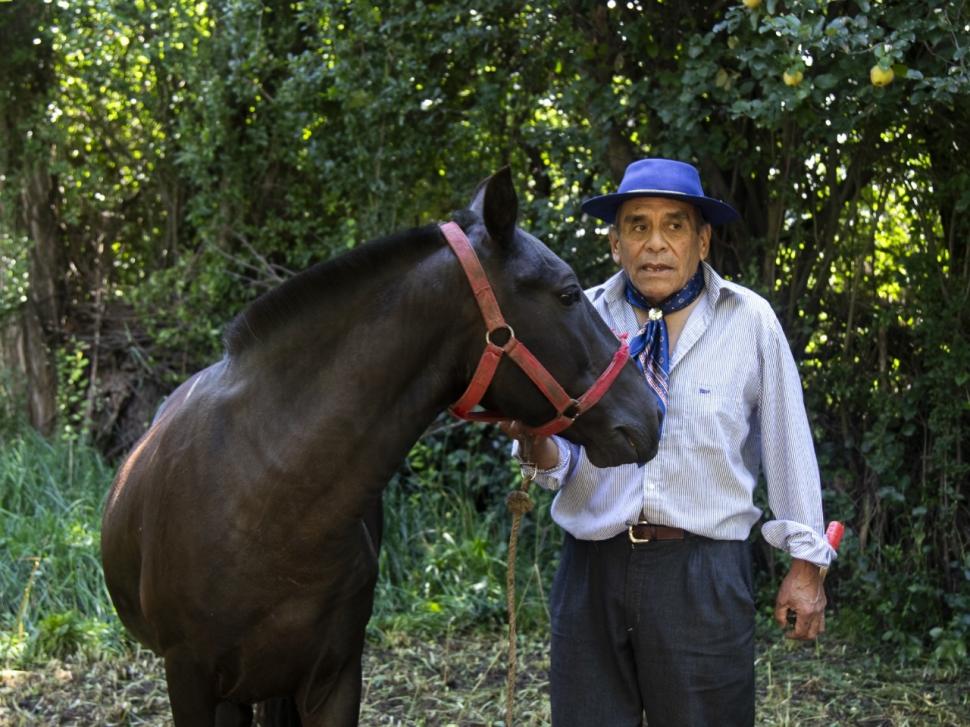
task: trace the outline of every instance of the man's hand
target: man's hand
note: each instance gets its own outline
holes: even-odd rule
[[[555,467],[558,463],[558,448],[551,438],[542,436],[532,436],[525,431],[525,427],[520,421],[500,421],[498,426],[505,434],[519,441],[520,450],[519,455],[523,462],[528,462],[536,465],[538,470],[546,470]]]
[[[786,632],[787,639],[812,640],[825,630],[824,612],[827,601],[823,586],[823,580],[818,566],[807,561],[795,559],[779,590],[775,606],[775,620],[783,629],[788,627],[788,614],[790,610],[796,615],[795,627]]]

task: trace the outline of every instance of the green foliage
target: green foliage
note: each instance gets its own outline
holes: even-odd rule
[[[89,655],[117,649],[124,639],[107,597],[100,566],[99,537],[101,502],[111,478],[111,470],[96,453],[74,441],[48,442],[27,427],[4,436],[0,453],[0,548],[5,553],[0,565],[0,659],[29,661],[62,656],[79,651]]]
[[[27,263],[27,252],[29,248],[29,239],[24,236],[16,237],[9,232],[6,227],[0,227],[0,274],[0,320],[4,319],[21,306],[27,300],[27,290],[29,286],[29,275]]]
[[[111,627],[103,621],[96,619],[84,619],[75,610],[61,613],[54,613],[44,617],[37,625],[37,634],[30,646],[28,658],[39,660],[54,658],[62,659],[79,654],[85,656],[96,656],[102,652],[103,644]]]
[[[220,354],[220,330],[252,296],[295,271],[384,232],[437,219],[465,203],[477,180],[509,162],[520,191],[523,224],[569,260],[589,285],[613,269],[599,227],[579,214],[579,200],[611,187],[628,160],[647,153],[697,162],[709,192],[738,206],[745,222],[717,231],[711,260],[720,272],[767,295],[775,307],[799,359],[826,487],[826,514],[849,524],[845,549],[830,582],[839,617],[866,638],[884,639],[903,657],[925,651],[943,660],[964,658],[970,625],[966,433],[970,424],[969,225],[970,33],[966,8],[955,3],[766,1],[753,11],[740,4],[511,2],[492,0],[476,4],[270,0],[29,2],[0,3],[0,32],[9,48],[0,65],[0,324],[55,298],[44,340],[59,371],[60,429],[70,428],[116,454],[138,433],[125,414],[129,400],[160,394]],[[381,629],[404,613],[430,627],[495,619],[506,523],[495,487],[510,478],[505,451],[483,435],[445,433],[424,440],[386,496],[399,530],[389,527],[381,603],[394,604],[395,618],[378,611]],[[556,532],[539,512],[523,572],[535,591],[548,575]],[[28,222],[40,208],[53,214],[54,256]],[[52,191],[28,210],[22,206],[45,177]],[[894,72],[889,85],[873,85],[871,68]]]
[[[58,384],[58,408],[61,413],[61,435],[69,439],[78,439],[85,430],[84,405],[89,383],[86,376],[91,362],[86,355],[86,344],[72,340],[70,347],[62,351],[57,362]]]
[[[374,618],[370,626],[373,637],[395,639],[406,633],[431,635],[479,628],[493,630],[505,621],[505,559],[511,518],[504,505],[505,493],[517,485],[517,475],[509,466],[506,440],[492,428],[447,423],[419,441],[386,492],[384,534]],[[111,470],[97,454],[71,437],[50,443],[26,427],[4,440],[0,460],[0,544],[6,556],[0,563],[0,660],[7,663],[31,663],[76,654],[94,656],[130,647],[104,588],[99,552],[99,531],[102,500],[111,479]],[[545,598],[556,557],[559,533],[548,516],[549,497],[532,491],[540,506],[525,518],[520,534],[517,578],[519,626],[524,630],[546,628]]]
[[[405,465],[386,491],[384,540],[381,553],[381,575],[371,630],[388,636],[401,632],[433,634],[479,628],[493,629],[506,621],[506,567],[511,515],[505,508],[505,495],[518,485],[518,469],[509,467],[507,440],[493,428],[458,426],[446,422],[414,446]],[[545,600],[558,550],[559,534],[548,514],[549,497],[533,488],[532,495],[540,505],[523,519],[519,537],[516,577],[518,622],[526,629],[548,626]]]

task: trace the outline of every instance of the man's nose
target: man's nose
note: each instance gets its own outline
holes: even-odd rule
[[[645,241],[644,246],[649,252],[656,252],[664,250],[667,246],[667,242],[663,237],[659,230],[655,229],[649,233]]]

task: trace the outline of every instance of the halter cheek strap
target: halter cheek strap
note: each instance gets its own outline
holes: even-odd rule
[[[577,399],[570,397],[554,377],[516,336],[513,329],[505,321],[488,279],[472,246],[459,226],[452,221],[439,225],[444,237],[458,258],[472,289],[486,326],[486,345],[472,378],[464,393],[449,409],[455,416],[467,420],[493,422],[510,419],[501,413],[489,411],[477,412],[470,411],[480,403],[492,381],[502,357],[506,355],[520,367],[554,407],[557,416],[540,426],[526,429],[532,436],[548,436],[562,431],[572,424],[577,417],[594,406],[612,385],[629,358],[629,348],[624,339],[606,369],[588,390]],[[500,345],[495,339],[504,340]]]

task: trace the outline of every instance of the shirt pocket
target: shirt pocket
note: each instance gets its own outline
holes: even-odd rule
[[[697,383],[690,383],[678,388],[671,396],[677,396],[678,402],[682,403],[684,411],[700,413],[724,410],[728,412],[733,411],[742,412],[742,401],[741,397],[716,385]]]
[[[671,436],[676,433],[680,445],[706,448],[715,447],[719,449],[737,447],[749,430],[748,417],[741,397],[716,386],[702,383],[688,383],[671,393],[671,404],[668,410]]]

